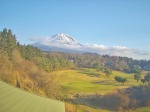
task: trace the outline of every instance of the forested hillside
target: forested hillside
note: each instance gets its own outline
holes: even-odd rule
[[[69,53],[53,52],[48,52],[50,58],[53,55],[61,57],[66,59],[72,61],[75,67],[78,68],[95,68],[101,70],[102,70],[107,67],[107,68],[115,70],[123,71],[124,72],[131,73],[138,72],[139,68],[141,70],[150,70],[150,60],[135,60],[131,58],[125,57],[112,56],[104,55],[103,56],[96,54],[89,53],[79,54]]]
[[[51,55],[51,57],[47,55],[38,49],[29,45],[20,45],[17,41],[15,36],[10,29],[8,30],[5,28],[4,30],[0,32],[0,79],[3,80],[20,88],[22,88],[28,91],[36,93],[41,95],[50,97],[54,98],[58,98],[59,94],[58,92],[59,87],[58,87],[56,82],[54,76],[52,76],[48,73],[52,70],[69,69],[74,67],[72,63],[72,62],[67,60],[62,57]]]

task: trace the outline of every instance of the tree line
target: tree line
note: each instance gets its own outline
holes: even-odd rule
[[[148,70],[149,72],[150,68],[150,60],[135,60],[131,58],[125,57],[115,56],[101,55],[93,53],[89,53],[79,54],[71,53],[55,52],[47,52],[47,54],[51,55],[56,54],[54,55],[59,55],[59,56],[71,61],[72,61],[76,69],[77,68],[93,68],[99,71],[102,70],[103,72],[105,68],[107,68],[111,69],[125,72],[130,73],[135,73],[139,71],[139,69],[142,70]]]
[[[0,79],[17,87],[22,88],[30,92],[33,92],[39,94],[43,96],[47,96],[53,98],[58,99],[60,98],[59,91],[60,93],[60,88],[56,79],[54,75],[51,75],[50,71],[66,69],[70,69],[74,67],[72,62],[71,61],[59,56],[59,55],[52,54],[54,55],[47,55],[49,54],[43,52],[37,48],[29,45],[22,45],[16,40],[16,36],[14,35],[10,29],[9,29],[4,28],[0,33]]]

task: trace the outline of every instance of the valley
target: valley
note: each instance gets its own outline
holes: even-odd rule
[[[110,78],[106,77],[106,75],[102,72],[97,72],[97,71],[93,69],[89,69],[85,68],[85,69],[74,70],[60,71],[52,73],[56,75],[58,79],[58,82],[62,82],[60,84],[62,87],[62,92],[65,93],[67,92],[67,94],[70,93],[78,93],[83,94],[81,93],[93,94],[98,93],[102,94],[106,94],[106,93],[115,91],[117,89],[126,88],[134,85],[138,85],[138,82],[137,84],[135,79],[134,81],[134,74],[128,74],[121,72],[117,71],[113,71],[112,76]],[[114,80],[114,76],[118,76],[119,75],[127,78],[129,80],[124,84],[126,85],[123,85],[119,83]]]
[[[134,81],[134,74],[122,73],[124,72],[117,71],[113,71],[112,75],[109,79],[103,72],[97,72],[97,71],[93,69],[81,68],[83,69],[73,70],[65,70],[53,72],[50,74],[56,75],[58,82],[61,87],[62,94],[64,98],[65,102],[66,101],[71,103],[66,103],[67,108],[68,110],[67,112],[71,111],[76,112],[76,109],[78,109],[78,112],[92,111],[93,112],[107,112],[111,111],[111,108],[107,107],[106,107],[99,102],[96,101],[96,99],[98,99],[102,96],[116,92],[119,89],[124,89],[133,86],[143,85],[142,84],[141,82],[137,83],[135,79]],[[129,80],[123,85],[115,81],[114,78],[116,75],[125,77]]]

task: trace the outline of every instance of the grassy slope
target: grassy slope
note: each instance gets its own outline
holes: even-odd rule
[[[136,110],[134,111],[136,112],[150,112],[150,107],[142,107],[144,108],[140,108]]]
[[[67,94],[68,98],[69,97],[75,94],[97,94],[95,93],[105,94],[109,92],[112,92],[119,88],[126,88],[133,85],[138,85],[138,84],[134,79],[133,74],[128,74],[121,72],[117,71],[113,71],[111,78],[107,78],[105,74],[101,72],[97,72],[96,70],[90,69],[81,69],[77,70],[71,70],[61,71],[57,71],[50,73],[57,76],[57,79],[60,84],[63,88],[62,90],[63,94]],[[84,105],[78,105],[78,111],[81,112],[91,111],[92,112],[107,112],[107,110],[99,109],[93,108],[95,107],[91,107]],[[113,77],[117,75],[118,76],[126,77],[128,80],[125,84],[125,85],[120,84],[115,81]],[[74,106],[73,108],[75,108]]]
[[[134,80],[133,75],[134,74],[127,74],[122,72],[114,71],[111,77],[112,78],[107,78],[105,74],[101,72],[98,72],[92,69],[81,69],[79,70],[72,70],[62,71],[52,72],[53,75],[54,73],[57,77],[60,84],[63,88],[63,93],[67,93],[67,94],[71,93],[76,94],[76,93],[85,94],[93,94],[97,93],[104,94],[106,93],[115,91],[118,88],[125,88],[133,85],[137,85],[137,82]],[[120,84],[115,81],[113,77],[117,75],[118,76],[126,77],[128,80],[125,84],[125,85]]]
[[[5,83],[1,81],[0,82],[0,112],[65,112],[65,108],[64,103],[58,101],[52,100],[38,96],[31,94],[22,90],[16,88]]]

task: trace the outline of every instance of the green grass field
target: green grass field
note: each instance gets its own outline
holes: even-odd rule
[[[74,95],[76,94],[87,95],[92,94],[90,95],[97,94],[97,93],[103,95],[107,93],[116,91],[118,89],[126,88],[132,86],[142,84],[139,82],[138,84],[136,80],[134,80],[134,74],[130,74],[118,71],[113,71],[111,77],[109,78],[102,72],[97,72],[97,71],[93,69],[89,69],[83,68],[85,69],[73,70],[57,71],[50,73],[56,76],[59,84],[62,86],[62,91],[64,95],[65,93],[68,97],[69,98]],[[78,112],[89,112],[87,111],[94,112],[109,112],[109,110],[104,110],[99,108],[91,107],[88,105],[78,105]],[[123,85],[119,83],[114,80],[114,76],[119,76],[127,78],[127,82]],[[143,112],[145,112],[141,110],[139,111],[137,110],[137,112]],[[149,108],[146,110],[150,110]]]
[[[136,110],[134,111],[136,112],[150,112],[150,107],[142,107],[144,108],[140,108]]]
[[[65,112],[65,104],[62,102],[57,101],[42,97],[35,95],[32,94],[19,89],[9,85],[1,81],[0,82],[0,112]]]
[[[90,69],[80,69],[78,70],[74,70],[60,71],[52,72],[53,75],[54,73],[57,77],[58,82],[59,82],[63,89],[62,88],[62,92],[65,94],[66,92],[67,94],[72,93],[77,94],[75,93],[86,94],[96,94],[94,93],[106,94],[106,93],[115,91],[117,89],[126,88],[134,85],[138,85],[140,83],[137,83],[134,79],[133,74],[129,74],[117,71],[113,71],[113,73],[110,78],[107,78],[105,74],[102,72],[97,72],[96,70]],[[119,83],[114,80],[114,76],[119,76],[126,77],[128,81],[123,85]]]

